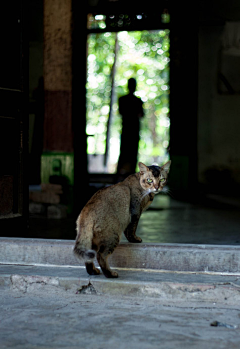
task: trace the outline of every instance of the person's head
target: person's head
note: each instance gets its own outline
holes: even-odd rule
[[[128,81],[128,88],[130,93],[134,93],[136,89],[137,82],[136,79],[132,78],[131,77]]]

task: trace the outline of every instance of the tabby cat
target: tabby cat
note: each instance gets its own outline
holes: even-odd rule
[[[135,234],[140,217],[143,211],[147,209],[153,200],[155,194],[158,194],[166,184],[168,174],[170,167],[171,161],[169,161],[161,167],[155,165],[147,166],[140,162],[139,165],[140,172],[134,174],[129,176],[123,181],[114,185],[101,189],[93,195],[81,212],[77,220],[77,235],[74,250],[76,256],[82,258],[85,262],[86,269],[89,275],[95,275],[100,274],[100,270],[95,267],[93,261],[96,255],[99,264],[104,275],[109,278],[114,278],[118,277],[117,272],[110,269],[107,259],[113,252],[119,243],[123,231],[129,242],[139,243],[143,240]]]

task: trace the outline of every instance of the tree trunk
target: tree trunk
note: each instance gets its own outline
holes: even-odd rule
[[[119,50],[118,41],[118,35],[116,32],[115,40],[114,57],[114,61],[112,66],[111,75],[111,91],[110,104],[109,115],[107,124],[106,143],[106,147],[104,157],[104,167],[108,166],[107,165],[108,156],[109,152],[110,135],[110,131],[112,116],[114,97],[114,89],[115,79],[116,67],[118,48]]]

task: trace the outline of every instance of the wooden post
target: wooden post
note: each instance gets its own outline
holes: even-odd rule
[[[44,0],[44,78],[45,100],[44,131],[44,140],[43,145],[44,151],[52,151],[73,152],[72,114],[72,39],[71,26],[72,22],[72,5],[71,0]]]

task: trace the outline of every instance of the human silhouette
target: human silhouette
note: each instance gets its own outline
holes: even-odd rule
[[[129,93],[126,95],[119,98],[119,112],[122,117],[122,130],[121,139],[120,154],[118,162],[117,173],[121,175],[126,175],[135,172],[137,162],[138,148],[139,139],[140,123],[140,118],[144,116],[143,108],[143,104],[142,100],[134,95],[136,89],[137,81],[133,78],[128,79],[128,85]]]

